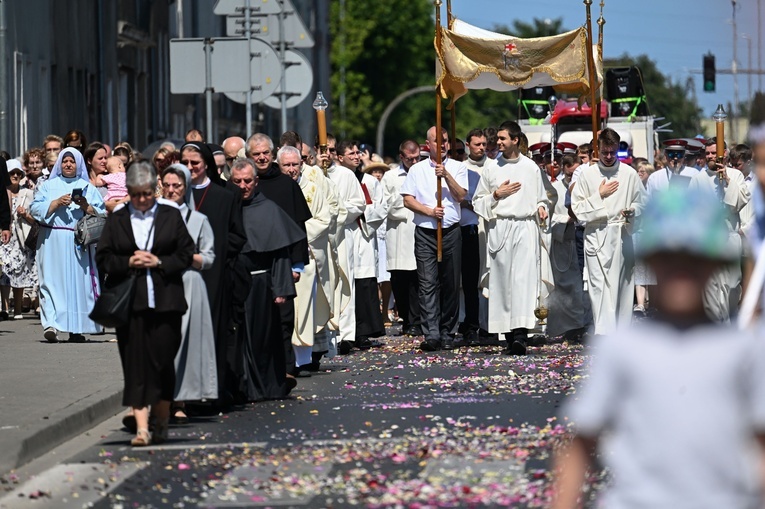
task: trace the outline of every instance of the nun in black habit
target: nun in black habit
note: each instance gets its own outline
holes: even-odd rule
[[[196,210],[207,217],[214,233],[215,262],[210,269],[201,273],[207,288],[216,346],[219,399],[223,402],[230,400],[230,395],[238,389],[239,383],[235,374],[239,371],[236,357],[236,344],[233,323],[240,318],[232,311],[235,307],[228,284],[232,279],[232,267],[246,240],[241,218],[240,194],[228,189],[218,173],[213,155],[207,144],[200,142],[188,142],[181,147],[181,163],[188,167],[192,176],[191,186]]]
[[[250,197],[243,195],[242,211],[247,241],[238,258],[252,277],[252,284],[245,306],[245,320],[239,331],[239,342],[242,353],[242,378],[241,390],[247,401],[257,401],[267,399],[280,399],[286,397],[290,389],[287,382],[287,369],[283,344],[280,306],[292,303],[296,293],[292,272],[292,262],[289,251],[290,247],[304,240],[306,235],[282,209],[255,188]]]

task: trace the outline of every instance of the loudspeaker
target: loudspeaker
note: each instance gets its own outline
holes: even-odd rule
[[[546,87],[537,87],[519,90],[519,119],[531,119],[540,120],[545,119],[550,110],[548,102],[549,97],[555,95],[554,89],[548,86]]]
[[[610,116],[623,117],[635,115],[640,116],[645,116],[649,114],[648,106],[643,88],[642,77],[638,68],[634,66],[622,68],[614,68],[606,70],[606,90],[608,98],[611,104],[610,109]]]

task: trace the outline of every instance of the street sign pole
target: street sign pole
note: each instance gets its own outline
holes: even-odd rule
[[[284,133],[287,129],[287,107],[286,103],[287,99],[286,76],[286,70],[287,66],[286,57],[286,46],[284,26],[285,10],[283,0],[281,3],[282,8],[279,14],[280,49],[281,71],[281,132]]]
[[[252,133],[252,87],[251,82],[247,89],[245,106],[246,110],[246,139],[249,139]],[[248,49],[251,52],[250,44],[252,31],[251,28],[251,23],[250,0],[245,0],[245,35],[247,39]],[[251,67],[252,55],[251,54],[247,64],[248,70],[248,76],[251,76]]]
[[[213,50],[212,45],[212,41],[207,37],[204,42],[204,46],[206,65],[206,87],[205,91],[206,99],[206,134],[209,139],[216,139],[212,131],[213,126],[212,117],[212,94],[213,90],[212,81],[212,59],[211,55]]]

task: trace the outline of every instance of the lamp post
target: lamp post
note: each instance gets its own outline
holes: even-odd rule
[[[317,120],[318,144],[319,154],[328,155],[328,147],[326,121],[326,110],[328,107],[328,103],[324,97],[322,92],[318,91],[312,106],[316,110]],[[321,167],[325,173],[330,165],[329,163],[329,159],[321,159]]]

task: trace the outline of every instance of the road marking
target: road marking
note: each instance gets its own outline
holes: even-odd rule
[[[203,499],[198,503],[198,507],[263,507],[308,505],[315,496],[319,494],[316,489],[331,471],[334,463],[316,465],[305,463],[290,463],[282,465],[244,466],[237,467],[218,482],[213,490],[203,495]],[[273,482],[274,476],[286,481],[279,486]],[[295,482],[288,482],[291,478]]]
[[[128,452],[139,453],[143,451],[170,451],[187,450],[224,449],[247,448],[264,448],[269,444],[266,442],[245,442],[235,443],[231,443],[189,444],[170,444],[142,447],[133,447],[127,446],[119,448],[119,452]]]
[[[27,481],[0,499],[0,509],[79,509],[92,505],[105,497],[129,478],[150,463],[144,462],[113,464],[92,463],[64,464],[58,465]]]

